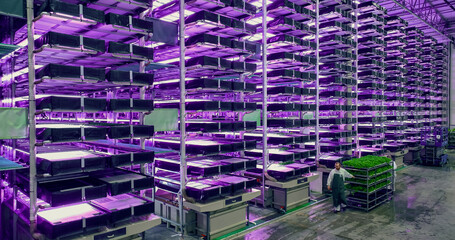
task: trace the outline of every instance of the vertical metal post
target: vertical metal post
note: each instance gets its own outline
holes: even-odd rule
[[[245,102],[245,92],[241,91],[243,92],[240,92],[239,97],[240,102]],[[238,121],[243,121],[245,113],[246,112],[240,112],[238,116]],[[244,74],[240,74],[239,78],[240,82],[244,83],[246,75]],[[244,138],[245,128],[243,132],[242,130],[239,134],[239,138],[242,140],[244,140]],[[245,157],[245,154],[242,150],[240,153],[240,157]],[[242,57],[241,60],[244,61],[246,60]]]
[[[452,44],[453,43],[449,42],[447,44],[447,59],[446,57],[447,63],[447,76],[446,81],[447,79],[447,85],[446,83],[447,90],[446,92],[447,94],[445,107],[447,116],[447,126],[450,130],[450,117],[451,119],[450,112],[450,97],[451,75],[451,48]]]
[[[346,111],[345,113],[344,111],[343,117],[352,120],[353,111]],[[350,136],[342,139],[347,143],[350,143],[352,147],[353,138],[354,137]],[[353,128],[353,124],[351,123],[349,124],[347,124],[343,129],[343,130],[347,130],[352,132]],[[346,98],[345,103],[345,105],[349,105],[348,106],[353,104],[353,99],[351,98]],[[348,93],[352,93],[353,87],[354,86],[349,85],[347,86],[346,87],[346,92]],[[346,150],[344,154],[352,156],[352,148],[350,149]],[[349,62],[351,62],[350,63],[351,68],[354,62],[354,66],[356,66],[355,62],[356,61],[351,59]],[[352,79],[352,76],[353,78],[352,71],[351,72],[349,75]],[[354,6],[353,8],[354,14],[356,9]],[[355,51],[355,47],[354,49],[352,49],[352,45],[351,47],[351,53],[352,51],[353,50]],[[357,35],[357,32],[354,37],[355,39]],[[352,31],[351,34],[352,36]]]
[[[185,191],[186,179],[186,144],[185,146],[186,139],[185,116],[186,118],[185,101],[186,94],[185,81],[185,71],[186,73],[185,64],[185,0],[179,0],[179,38],[180,62],[179,66],[180,74],[180,135],[180,190],[178,198],[180,219],[181,227],[181,235],[183,238],[184,232],[184,218],[183,199],[183,195]]]
[[[10,78],[11,90],[10,101],[10,107],[14,107],[14,103],[15,103],[14,99],[15,95],[15,88],[16,86],[14,82],[14,73],[16,58],[13,54],[10,60],[11,67]],[[13,24],[14,18],[10,18],[9,21],[10,41],[9,43],[14,46],[15,32],[13,31],[14,27],[14,22]],[[4,104],[3,102],[2,107],[5,107],[5,103]]]
[[[239,98],[237,99],[241,102],[245,102],[245,91],[244,93],[243,91],[239,93]],[[240,82],[243,83],[245,82],[245,74],[240,74],[239,79]],[[243,121],[243,118],[245,114],[244,112],[240,112],[239,115],[238,121],[239,119],[239,121]],[[243,140],[243,132],[241,132],[241,137]],[[245,61],[245,59],[242,59],[242,61]]]
[[[380,124],[379,124],[381,129],[384,129],[384,121],[382,121],[382,117],[384,116],[384,110],[383,112],[384,106],[384,100],[383,96],[380,100],[380,102],[381,110],[379,115],[381,119]],[[385,137],[385,131],[381,131],[380,136],[381,139],[384,139]],[[385,35],[387,33],[385,33],[381,36],[381,40],[383,40],[385,44]],[[384,45],[379,49],[383,52],[385,52],[385,47]],[[385,144],[381,141],[380,148],[384,150],[383,146]],[[384,74],[385,67],[384,69],[383,67],[380,71],[381,74]],[[384,80],[382,77],[379,83],[384,84]],[[383,31],[385,29],[385,25],[384,23],[380,25],[383,27]],[[382,94],[380,95],[384,96],[385,91],[383,90],[381,90]],[[386,58],[382,57],[382,61],[384,64],[385,59]],[[373,123],[373,126],[377,125]],[[376,116],[371,116],[374,117]]]
[[[397,115],[399,115],[400,119],[401,117],[400,124],[401,128],[398,133],[404,136],[404,131],[402,128],[403,125],[404,127],[404,122],[403,118],[405,114],[404,115],[404,111],[400,110],[395,112],[397,112],[396,116]],[[400,101],[399,107],[404,107],[404,101]],[[404,94],[401,90],[400,92],[400,96],[403,100]],[[404,87],[404,85],[402,81],[401,80],[399,85],[400,87]],[[403,63],[401,63],[400,67],[405,68],[405,64]],[[402,75],[399,77],[404,77],[404,73],[399,74]],[[403,142],[403,139],[397,141],[401,143]],[[406,54],[402,54],[404,55],[401,55],[404,59],[405,55]]]
[[[30,152],[29,165],[30,184],[29,188],[30,200],[30,212],[29,216],[30,224],[30,233],[33,234],[35,230],[36,222],[36,209],[37,193],[36,170],[36,122],[35,115],[36,111],[35,92],[35,75],[34,34],[34,13],[33,0],[27,0],[26,4],[27,16],[27,27],[28,49],[28,69],[29,91],[29,146]]]
[[[139,90],[140,94],[140,99],[143,100],[145,99],[145,94],[146,88],[144,85],[142,88],[141,86]],[[145,70],[145,61],[140,61],[139,66],[139,72],[144,74]],[[148,165],[146,164],[141,164],[140,167],[140,172],[143,174],[147,173],[147,169]],[[144,124],[144,120],[145,114],[141,113],[139,113],[139,124]],[[147,10],[139,14],[139,19],[145,19],[146,14],[150,11]],[[141,149],[145,149],[145,138],[140,138],[140,145]],[[145,44],[145,37],[141,37],[139,40],[139,46],[143,47]],[[130,125],[132,125],[132,117],[133,113],[134,112],[130,111]],[[145,191],[141,191],[141,195],[145,195]],[[132,95],[131,94],[130,97],[130,102],[132,97]],[[131,138],[131,144],[132,142],[133,138],[132,140]]]
[[[10,81],[11,87],[11,93],[10,97],[11,97],[10,107],[15,107],[16,88],[16,84],[14,81],[14,76],[16,61],[16,56],[13,55],[11,58],[11,83]],[[14,208],[12,209],[16,210],[17,204],[17,197],[16,174],[16,170],[13,170],[12,174],[13,178],[12,184],[13,188],[13,204]],[[12,160],[16,160],[16,151],[15,151],[17,147],[17,139],[14,139],[10,141],[12,145],[11,151],[11,155],[9,156]],[[14,18],[10,18],[10,44],[14,45],[15,33],[13,30],[14,28],[13,26]],[[14,229],[13,234],[13,238],[17,238],[17,227],[15,223],[13,226]],[[4,201],[3,197],[5,196],[0,196],[0,202]],[[1,224],[1,219],[0,221],[0,226]]]
[[[315,38],[316,46],[316,98],[316,111],[315,115],[316,125],[315,127],[316,141],[315,145],[316,149],[316,158],[315,156],[316,163],[319,163],[320,151],[320,146],[319,141],[320,143],[319,134],[319,103],[319,63],[320,59],[319,52],[320,45],[319,40],[319,30],[320,32],[319,24],[319,20],[320,16],[319,11],[319,0],[316,0],[316,8],[315,6],[316,14],[315,24],[316,30]]]
[[[264,207],[265,205],[265,197],[266,191],[265,182],[265,178],[267,171],[269,161],[268,160],[268,147],[267,134],[268,130],[267,123],[267,103],[268,91],[267,87],[268,83],[267,74],[267,18],[267,0],[262,0],[262,30],[262,67],[263,71],[262,75],[263,85],[263,95],[262,93],[263,100],[262,104],[263,106],[262,110],[263,130],[263,162],[262,185],[262,197]]]
[[[358,12],[357,5],[355,9],[354,8],[355,26],[356,33],[355,36],[355,42],[356,46],[355,47],[354,52],[356,56],[355,61],[355,69],[356,67],[355,76],[355,82],[356,80],[355,91],[356,95],[355,102],[356,106],[355,111],[355,115],[356,121],[354,125],[354,130],[355,128],[356,134],[355,138],[356,144],[355,153],[356,157],[361,157],[359,142],[358,123],[358,114],[359,116],[358,107],[359,103],[358,102],[358,96],[359,92],[358,87],[358,74],[359,70],[358,61],[359,58],[358,53],[359,46],[358,39]]]
[[[108,112],[107,115],[107,123],[114,123],[115,121],[115,116],[114,112]],[[111,100],[109,99],[113,99],[115,98],[114,91],[110,90],[106,93],[106,99]]]

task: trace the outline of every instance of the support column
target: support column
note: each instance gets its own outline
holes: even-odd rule
[[[262,199],[265,206],[265,194],[266,190],[265,183],[268,165],[269,165],[268,157],[267,138],[268,127],[267,126],[267,101],[268,91],[267,87],[268,83],[267,74],[267,0],[262,0],[262,60],[262,65],[263,73],[262,77],[263,85],[262,104],[263,106],[262,111],[263,133],[263,162],[262,185]]]
[[[319,63],[320,59],[319,50],[320,45],[319,40],[319,20],[320,16],[319,11],[319,0],[316,0],[316,18],[315,22],[316,32],[315,36],[316,48],[316,67],[315,65],[316,73],[316,108],[315,115],[316,125],[315,127],[316,141],[315,145],[316,149],[316,154],[315,159],[317,164],[319,164],[320,151],[320,147],[319,142],[320,142],[319,135],[319,77],[320,79],[319,72]]]
[[[182,239],[184,235],[184,216],[183,199],[183,195],[185,191],[186,181],[186,172],[187,168],[186,163],[186,144],[185,146],[186,139],[185,116],[186,118],[185,101],[186,94],[185,81],[185,71],[186,73],[185,64],[185,0],[179,0],[179,28],[180,62],[179,66],[180,78],[180,112],[179,116],[180,124],[180,190],[178,196],[179,212],[180,216],[181,232]]]
[[[453,70],[455,67],[455,46],[452,42],[450,45],[449,43],[449,80],[448,84],[449,88],[449,128],[454,128],[455,126],[455,83],[454,85],[455,77],[455,71]]]
[[[36,112],[35,91],[35,75],[34,34],[34,13],[33,0],[27,0],[26,6],[27,14],[27,28],[28,50],[28,63],[29,97],[29,146],[30,152],[29,163],[30,187],[29,185],[30,209],[29,219],[30,221],[30,232],[32,235],[35,231],[36,225],[36,216],[37,210],[36,206],[37,196],[36,168],[36,121],[35,116]]]

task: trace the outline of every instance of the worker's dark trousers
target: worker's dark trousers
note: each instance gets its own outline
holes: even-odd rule
[[[331,188],[332,188],[333,206],[336,207],[340,205],[342,203],[347,205],[346,201],[345,192],[344,182],[342,176],[339,174],[334,174]]]
[[[342,203],[347,205],[346,200],[345,191],[344,187],[341,189],[339,189],[335,190],[334,188],[332,189],[333,205],[335,207],[339,206]],[[336,186],[335,188],[337,188]]]

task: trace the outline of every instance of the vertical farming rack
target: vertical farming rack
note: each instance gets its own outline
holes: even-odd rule
[[[41,234],[50,239],[65,237],[83,237],[92,238],[127,232],[131,235],[139,234],[163,221],[181,233],[215,238],[248,225],[250,202],[285,212],[310,200],[310,185],[322,179],[320,191],[324,191],[328,170],[336,163],[367,155],[390,156],[401,166],[401,159],[418,162],[422,145],[446,145],[447,129],[448,47],[401,18],[388,14],[387,9],[374,1],[328,0],[221,0],[59,0],[39,1],[27,0],[27,22],[8,22],[11,32],[0,36],[2,47],[11,51],[0,58],[1,94],[0,112],[16,120],[9,122],[14,134],[0,131],[1,145],[1,192],[2,212],[8,211],[1,223],[14,231],[2,231],[2,236],[13,239],[20,231]],[[369,210],[390,198],[391,171],[387,165],[355,170],[358,177],[351,183],[351,205]],[[440,157],[438,149],[428,149],[423,157]],[[56,219],[56,214],[72,210],[81,213]]]

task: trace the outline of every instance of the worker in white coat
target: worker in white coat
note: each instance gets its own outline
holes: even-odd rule
[[[347,206],[345,192],[345,178],[354,178],[354,176],[347,171],[345,169],[341,168],[341,163],[337,162],[335,164],[335,169],[331,170],[331,171],[328,178],[327,185],[328,190],[332,190],[333,204],[335,213],[340,212],[341,208],[345,208]]]

